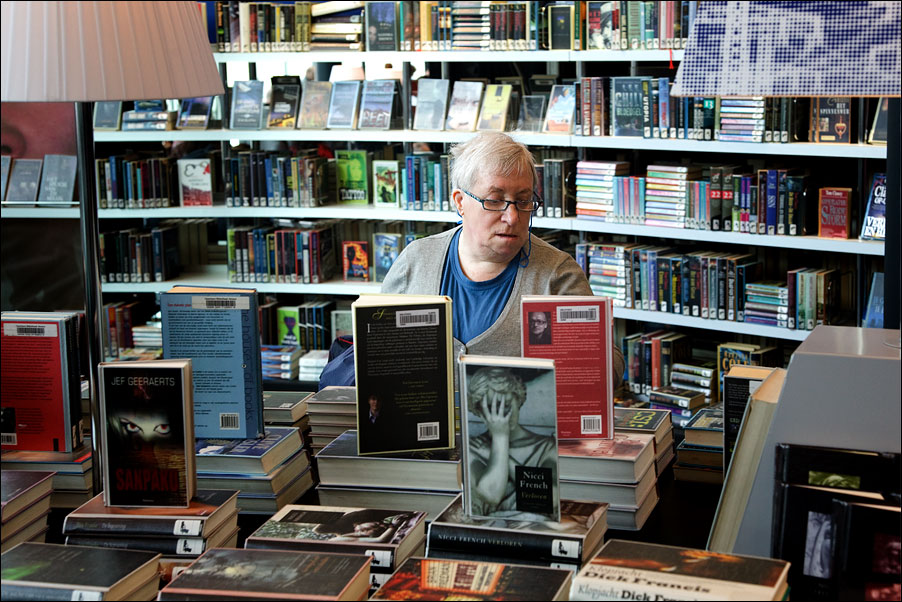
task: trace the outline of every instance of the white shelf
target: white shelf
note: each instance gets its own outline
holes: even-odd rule
[[[213,52],[216,63],[282,62],[289,63],[296,61],[338,63],[346,61],[375,61],[382,62],[411,61],[442,62],[564,62],[581,61],[604,62],[654,62],[683,60],[683,49],[670,51],[665,49],[657,50],[608,50],[574,51],[563,50],[547,51],[526,51],[520,50],[504,51],[342,51],[282,52],[253,52],[241,53],[231,52],[225,53]]]
[[[15,207],[3,206],[0,210],[0,218],[5,219],[15,218],[58,219],[80,219],[80,207]]]
[[[768,326],[721,320],[712,320],[664,312],[657,312],[614,307],[614,318],[635,320],[650,323],[657,323],[690,328],[714,330],[733,333],[789,340],[803,341],[809,335],[810,331],[804,330],[793,330]]]
[[[676,61],[682,61],[684,50],[680,49],[658,49],[656,50],[602,50],[570,51],[569,61],[600,62],[624,62],[628,61],[645,62]]]
[[[223,205],[201,207],[180,207],[133,209],[101,209],[98,216],[102,219],[156,219],[179,218],[276,218],[307,219],[318,218],[399,220],[406,221],[455,223],[460,219],[455,212],[435,211],[416,211],[368,206],[349,206],[333,205],[311,208],[265,207],[227,207]]]
[[[640,150],[658,150],[674,152],[700,152],[738,154],[856,158],[886,159],[886,146],[858,144],[846,144],[840,145],[805,143],[752,143],[674,139],[649,139],[636,137],[588,136],[571,136],[571,146],[589,148],[629,149]]]

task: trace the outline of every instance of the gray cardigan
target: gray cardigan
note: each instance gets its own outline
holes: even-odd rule
[[[593,295],[584,272],[570,255],[556,248],[530,233],[532,244],[528,267],[518,269],[511,294],[498,319],[484,332],[467,342],[455,341],[455,356],[460,352],[481,355],[498,355],[519,357],[521,353],[521,331],[520,300],[523,295]],[[415,241],[408,245],[393,264],[382,285],[382,292],[393,294],[439,294],[445,261],[454,234],[459,227]],[[616,343],[613,348],[615,387],[620,383],[624,370],[624,358]]]

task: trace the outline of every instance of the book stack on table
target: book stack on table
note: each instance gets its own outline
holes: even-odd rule
[[[677,460],[674,466],[674,479],[684,481],[705,482],[719,484],[724,480],[723,458],[724,413],[722,407],[718,407],[701,409],[684,428],[684,438],[677,448]]]
[[[53,472],[52,483],[52,493],[50,497],[50,508],[74,508],[93,497],[93,460],[90,445],[83,445],[71,452],[4,450],[0,456],[0,469],[5,473],[9,471],[46,471]]]
[[[122,507],[104,506],[103,495],[98,495],[66,516],[62,530],[66,545],[138,550],[162,554],[161,564],[164,581],[169,580],[173,567],[184,567],[206,550],[216,547],[234,547],[237,543],[237,491],[200,489],[187,508],[157,507]]]
[[[310,430],[311,450],[316,454],[347,430],[356,428],[356,387],[327,386],[307,399]]]
[[[321,374],[328,361],[329,350],[323,349],[314,349],[301,356],[299,360],[299,367],[297,379],[301,381],[307,381],[318,382]]]
[[[53,472],[42,471],[23,471],[3,470],[0,474],[0,485],[2,485],[2,506],[0,506],[0,517],[2,521],[0,551],[4,552],[21,542],[28,541],[43,542],[47,529],[47,518],[50,511]]]
[[[654,440],[656,435],[651,434],[615,432],[614,439],[559,440],[560,489],[562,499],[603,501],[610,504],[608,511],[608,527],[612,529],[640,530],[658,501]]]
[[[287,504],[291,504],[313,486],[307,451],[303,446],[303,439],[296,427],[266,427],[266,436],[261,439],[198,439],[196,445],[197,484],[201,488],[238,490],[238,511],[243,514],[272,514]]]
[[[691,389],[687,389],[678,384],[656,388],[648,392],[649,407],[653,409],[663,409],[671,411],[673,424],[678,427],[684,427],[699,410],[705,406],[705,394]]]
[[[302,347],[286,345],[261,345],[261,352],[262,374],[264,379],[298,380],[299,361],[304,352]]]
[[[264,424],[267,428],[271,426],[280,427],[296,427],[304,440],[305,447],[309,447],[309,424],[308,405],[307,400],[314,394],[309,392],[287,391],[263,391],[263,414]]]
[[[655,466],[657,475],[661,474],[674,458],[674,436],[671,412],[664,410],[637,408],[615,407],[614,414],[614,426],[615,432],[633,432],[654,434]]]

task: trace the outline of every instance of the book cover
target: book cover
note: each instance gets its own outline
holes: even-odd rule
[[[218,472],[260,474],[266,474],[302,447],[303,441],[297,428],[269,426],[263,438],[233,439],[197,439],[195,446],[196,456],[196,464],[198,472]]]
[[[613,378],[611,353],[613,338],[613,311],[611,299],[602,297],[542,296],[525,295],[521,300],[521,344],[523,357],[539,357],[555,360],[557,415],[557,435],[559,439],[582,438],[613,438],[614,421]]]
[[[104,502],[110,506],[152,506],[187,507],[196,490],[196,472],[194,462],[194,442],[191,359],[120,362],[103,362],[99,366],[101,422],[106,426],[102,442],[105,461],[103,466]]]
[[[365,241],[342,241],[342,247],[343,269],[343,281],[363,281],[365,282],[370,280],[369,267],[369,243]]]
[[[358,453],[365,454],[450,448],[454,445],[454,415],[451,320],[451,299],[436,295],[361,295],[352,305],[354,329],[354,351],[357,391]]]
[[[465,552],[478,547],[481,553],[497,557],[522,560],[533,559],[581,564],[597,549],[606,528],[607,503],[583,501],[561,500],[561,522],[550,522],[495,518],[480,518],[467,515],[463,506],[462,495],[458,495],[429,525],[429,543],[430,555],[435,549],[453,550]]]
[[[43,159],[17,159],[13,160],[4,202],[11,203],[36,203],[43,164]]]
[[[491,84],[487,86],[482,102],[477,128],[478,131],[490,130],[491,131],[501,131],[505,130],[508,107],[511,99],[512,85]]]
[[[264,391],[263,395],[264,411],[264,423],[293,423],[305,416],[308,408],[307,399],[315,393],[295,391]],[[301,348],[294,348],[299,354]]]
[[[758,349],[759,345],[740,343],[723,343],[718,345],[717,350],[718,380],[718,399],[723,399],[723,391],[724,377],[733,365],[751,365],[751,356],[752,352]]]
[[[576,105],[576,97],[575,90],[573,85],[555,85],[552,90],[547,110],[545,116],[543,131],[547,133],[561,133],[568,134],[572,132],[572,127]]]
[[[642,77],[611,77],[611,136],[643,136],[642,122]]]
[[[684,427],[684,440],[690,444],[722,448],[723,444],[724,420],[724,412],[722,408],[702,408],[694,415]]]
[[[273,76],[271,83],[271,95],[270,110],[267,122],[267,128],[277,128],[294,129],[297,124],[297,119],[301,96],[301,82],[299,76]]]
[[[724,470],[726,471],[729,466],[746,409],[750,398],[775,369],[761,366],[733,365],[723,377],[723,393],[722,398],[724,413]]]
[[[899,558],[900,538],[900,508],[897,506],[855,502],[834,499],[831,515],[834,523],[834,548],[836,552],[833,565],[837,599],[882,599],[898,597],[901,589]]]
[[[244,439],[263,436],[260,340],[256,290],[250,289],[177,286],[160,294],[164,358],[192,358],[194,386],[195,433],[198,438],[217,437],[231,439]]]
[[[44,471],[18,470],[9,470],[4,468],[0,476],[1,487],[0,491],[0,517],[4,526],[4,531],[7,530],[7,522],[21,511],[50,493],[52,489],[52,479],[55,473]]]
[[[75,191],[77,164],[77,157],[73,155],[45,155],[38,199],[38,205],[45,204],[68,204],[76,200]]]
[[[101,101],[94,104],[93,126],[95,130],[108,131],[115,131],[120,129],[122,118],[122,101]]]
[[[559,458],[561,479],[581,481],[597,481],[615,483],[637,483],[654,461],[654,435],[629,432],[615,434],[613,439],[572,439],[559,441]]]
[[[366,51],[395,51],[399,50],[398,22],[395,2],[368,2],[365,10],[366,30],[367,34],[366,41]]]
[[[332,84],[331,100],[329,106],[327,125],[328,129],[356,129],[357,120],[358,104],[360,94],[361,82],[357,81],[339,81]]]
[[[179,111],[177,124],[179,129],[204,129],[208,128],[212,108],[213,100],[213,96],[207,96],[184,99],[182,100]]]
[[[871,283],[868,296],[868,300],[863,321],[863,327],[870,328],[883,328],[884,322],[883,316],[884,316],[885,299],[884,288],[884,272],[875,272],[872,277]]]
[[[445,123],[445,116],[448,105],[449,79],[436,79],[422,78],[417,81],[416,106],[413,129],[418,130],[433,130],[440,131],[444,129]]]
[[[549,50],[574,50],[574,9],[573,5],[550,5],[548,8],[548,34]]]
[[[365,554],[373,557],[372,566],[392,571],[410,555],[425,537],[425,512],[379,509],[297,505],[289,505],[284,507],[249,536],[245,544],[247,548],[285,549],[291,550],[356,554]]]
[[[240,599],[357,600],[364,598],[368,589],[370,558],[362,555],[309,553],[295,551],[221,548],[208,550],[160,591],[159,600],[208,599],[236,598]]]
[[[393,115],[393,109],[395,93],[395,80],[369,80],[364,82],[362,97],[360,105],[360,112],[358,129],[380,129],[385,130],[390,128]]]
[[[476,81],[455,81],[452,89],[452,93],[448,109],[446,124],[446,129],[453,131],[475,131],[484,84]]]
[[[814,136],[811,142],[826,143],[850,143],[851,137],[851,97],[819,97],[814,99],[813,113],[812,117],[814,121],[812,128]]]
[[[300,112],[298,120],[298,129],[326,129],[332,92],[332,83],[323,81],[306,81],[304,85]]]
[[[780,599],[786,586],[789,564],[782,560],[716,553],[687,548],[613,539],[607,542],[599,553],[574,577],[571,598],[588,600],[609,599],[645,599],[656,596],[667,597],[677,595],[725,599]]]
[[[621,432],[631,432],[650,433],[655,435],[656,442],[660,442],[666,434],[672,427],[671,413],[667,411],[641,408],[614,407],[614,430]]]
[[[459,357],[461,396],[461,425],[464,467],[464,503],[468,515],[538,521],[560,521],[560,507],[557,429],[555,409],[546,402],[555,398],[555,361],[549,359],[467,355]]]
[[[383,282],[393,263],[400,253],[400,247],[402,234],[398,233],[380,233],[378,232],[373,234],[374,276],[374,281],[379,282]]]
[[[850,228],[851,188],[843,188],[829,187],[819,189],[818,236],[826,238],[848,239]]]
[[[571,570],[486,562],[429,558],[411,558],[398,569],[378,590],[370,600],[427,600],[460,598],[480,600],[524,600],[528,599],[557,600],[567,599],[572,575]]]
[[[399,162],[395,160],[376,160],[372,161],[374,194],[373,200],[375,206],[391,207],[395,208],[400,207],[400,177]]]
[[[879,173],[874,175],[868,199],[867,207],[862,225],[860,237],[863,240],[885,240],[886,218],[886,199],[887,195],[886,178],[886,174]]]
[[[519,131],[533,132],[538,132],[542,130],[545,109],[546,97],[542,95],[526,95],[521,98],[519,118],[517,128]]]
[[[336,151],[336,166],[338,201],[347,204],[368,204],[370,196],[370,186],[369,181],[371,154],[364,150],[342,150]]]
[[[236,81],[232,90],[231,129],[261,129],[263,121],[263,104],[264,82],[256,80],[249,81]]]
[[[181,206],[213,206],[213,178],[211,161],[209,158],[189,159],[184,158],[177,161],[178,167],[179,197]]]

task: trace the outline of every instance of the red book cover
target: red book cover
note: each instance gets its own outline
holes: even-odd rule
[[[56,322],[3,318],[0,344],[2,399],[2,450],[70,451],[74,435],[68,429],[75,428],[69,418],[69,401],[66,397],[65,330],[62,321]]]
[[[611,350],[613,337],[612,324],[612,302],[610,298],[569,296],[526,296],[521,301],[522,356],[555,359],[557,399],[558,439],[609,438],[613,437],[613,378]]]
[[[818,237],[845,239],[849,239],[849,228],[851,188],[842,188],[828,187],[819,189]]]
[[[346,281],[369,281],[368,243],[364,241],[345,241],[342,243],[343,279]]]

